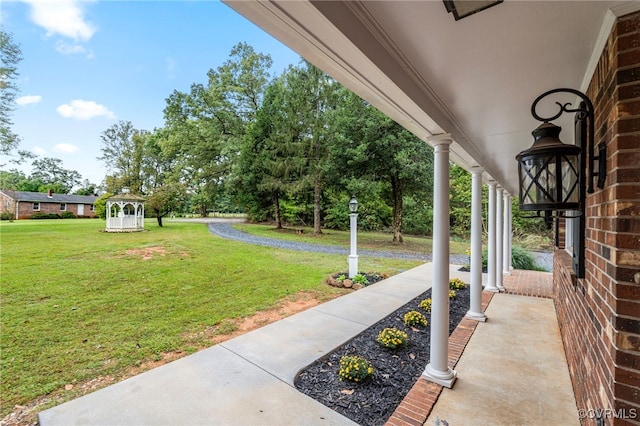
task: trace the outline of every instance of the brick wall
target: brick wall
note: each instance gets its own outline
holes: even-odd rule
[[[8,196],[3,193],[0,193],[0,213],[7,213],[15,215],[15,202],[12,198]]]
[[[18,209],[18,219],[27,219],[36,213],[52,213],[60,215],[66,211],[69,211],[78,216],[78,205],[74,203],[66,203],[66,210],[60,210],[60,202],[53,203],[40,202],[40,210],[33,210],[33,202],[20,201]],[[91,204],[84,204],[84,214],[80,217],[87,217],[92,218],[96,217],[95,212],[91,210]]]
[[[572,273],[571,258],[562,250],[556,250],[554,269],[554,294],[558,317],[577,402],[577,408],[586,410],[609,409],[626,415],[626,419],[619,418],[611,412],[604,412],[604,423],[620,425],[632,424],[640,425],[640,284],[634,283],[634,274],[640,271],[640,12],[619,18],[609,38],[587,92],[595,107],[595,143],[604,142],[607,146],[607,177],[604,188],[588,195],[586,207],[586,275],[584,279],[576,279]],[[584,424],[596,424],[595,419],[582,419]]]

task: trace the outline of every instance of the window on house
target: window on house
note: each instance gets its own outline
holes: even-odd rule
[[[66,203],[61,203],[60,206],[60,211],[66,211]]]
[[[38,202],[34,202],[33,205],[33,210],[35,211],[39,211],[40,209],[40,203]]]
[[[570,219],[573,223],[572,235],[573,239],[572,255],[573,261],[573,268],[577,278],[585,278],[585,267],[584,256],[585,250],[584,246],[585,234],[585,224],[584,209],[582,215],[574,219]]]
[[[95,205],[90,205],[90,211],[92,211],[93,212],[95,207],[93,206]]]

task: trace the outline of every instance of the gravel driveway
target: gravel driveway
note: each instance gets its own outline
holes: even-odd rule
[[[275,239],[251,235],[233,228],[231,223],[214,222],[207,225],[210,231],[217,236],[228,239],[259,245],[279,248],[293,250],[331,254],[349,255],[349,249],[337,246],[332,246]],[[388,251],[370,250],[359,250],[357,255],[361,256],[430,261],[432,259],[431,255],[415,253],[404,253]],[[454,264],[463,264],[467,263],[467,256],[463,255],[451,255],[450,262]]]
[[[243,223],[244,219],[206,218],[197,218],[193,219],[178,219],[182,221],[189,221],[202,223],[206,223],[211,233],[222,238],[244,242],[257,245],[293,250],[331,254],[349,255],[349,249],[341,247],[291,241],[270,238],[257,236],[246,233],[233,228],[233,223]],[[431,261],[432,257],[430,254],[408,253],[374,250],[360,250],[357,255],[362,256],[416,260]],[[534,251],[530,252],[536,261],[537,265],[543,268],[547,271],[551,271],[553,267],[553,253],[549,252],[543,252]],[[468,263],[468,257],[464,255],[451,254],[449,263],[463,265]]]

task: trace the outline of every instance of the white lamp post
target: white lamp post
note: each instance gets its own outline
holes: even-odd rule
[[[358,203],[354,195],[349,203],[350,217],[350,254],[348,258],[349,274],[349,278],[353,278],[354,276],[358,274],[358,258],[356,244],[357,246],[357,240],[356,236],[357,228],[357,217]]]

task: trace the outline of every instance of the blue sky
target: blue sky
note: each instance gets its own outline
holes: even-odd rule
[[[299,63],[300,56],[219,1],[88,1],[66,0],[26,0],[22,1],[2,1],[0,12],[3,26],[21,47],[23,59],[18,66],[20,75],[17,82],[20,89],[13,118],[13,131],[22,137],[20,149],[32,151],[42,157],[54,157],[63,160],[65,168],[78,171],[84,179],[100,184],[106,173],[103,164],[96,159],[101,155],[100,133],[121,120],[131,121],[135,128],[150,130],[163,126],[163,110],[166,104],[165,100],[174,90],[187,91],[192,83],[207,83],[206,73],[211,68],[216,68],[228,59],[231,48],[239,42],[247,42],[259,52],[271,55],[274,62],[271,74],[279,74],[290,64]],[[21,168],[29,174],[31,167]]]

